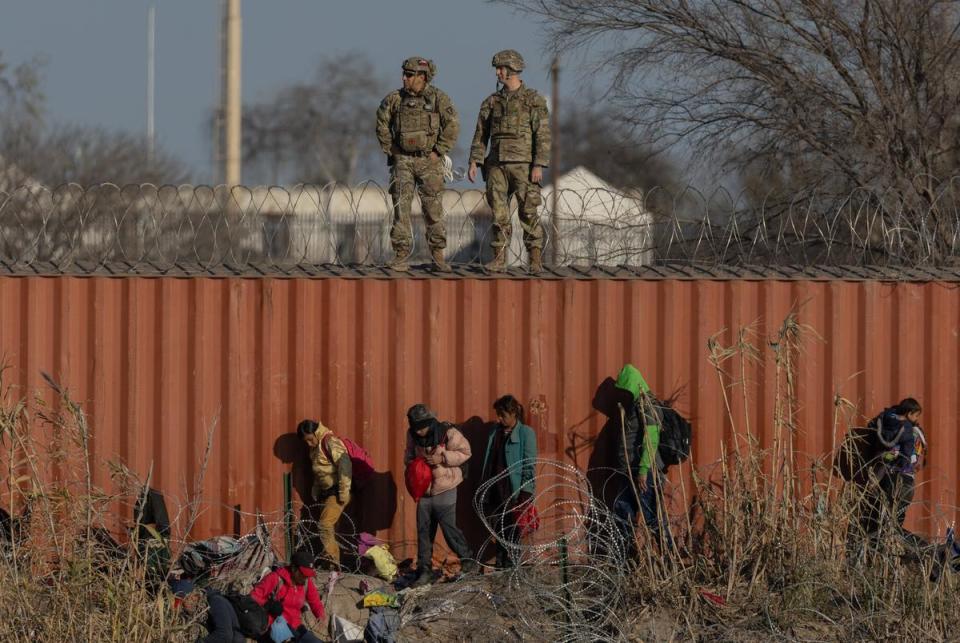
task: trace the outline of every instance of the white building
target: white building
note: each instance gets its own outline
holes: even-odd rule
[[[383,264],[393,256],[388,236],[392,219],[392,199],[385,189],[374,183],[351,187],[340,185],[319,186],[301,185],[290,188],[258,188],[248,191],[234,191],[234,199],[241,210],[258,213],[263,222],[265,253],[274,258],[285,257],[293,262]],[[578,167],[558,178],[557,215],[551,213],[553,185],[544,188],[540,213],[548,238],[545,255],[548,265],[645,265],[653,260],[654,218],[638,197],[622,193],[583,167]],[[447,189],[442,196],[445,214],[448,260],[461,263],[485,262],[491,260],[492,216],[481,189]],[[523,265],[526,261],[516,202],[512,200],[513,233],[508,258],[508,265]],[[420,201],[414,197],[412,212],[416,260],[428,261]],[[236,194],[249,194],[248,198],[237,198]]]
[[[581,165],[557,179],[557,214],[550,216],[554,186],[544,188],[543,221],[551,226],[553,244],[546,255],[551,265],[616,266],[626,265],[635,266],[650,264],[654,259],[654,217],[645,207],[639,194],[632,196],[616,189]]]

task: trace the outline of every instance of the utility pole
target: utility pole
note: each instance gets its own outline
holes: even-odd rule
[[[225,153],[224,154],[224,182],[229,186],[241,185],[241,165],[242,161],[241,138],[241,101],[242,37],[241,0],[226,0],[226,14],[224,18],[224,29],[226,33],[223,77],[224,81],[223,100]]]
[[[551,263],[555,267],[558,257],[559,235],[559,222],[557,218],[559,163],[560,142],[559,119],[558,115],[560,106],[559,89],[559,57],[555,55],[551,67],[552,86],[550,122],[552,138],[550,165],[552,180],[551,203],[551,216],[554,238],[551,244]]]
[[[148,162],[152,165],[155,155],[155,21],[156,7],[152,2],[148,9],[147,24],[147,118],[146,126],[147,134],[147,148]]]

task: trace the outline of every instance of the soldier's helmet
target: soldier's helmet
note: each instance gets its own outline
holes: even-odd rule
[[[492,67],[498,67],[502,66],[510,69],[517,73],[522,72],[525,67],[525,63],[521,54],[515,50],[507,49],[496,53],[493,57],[492,62]]]
[[[436,66],[433,61],[422,57],[410,57],[403,62],[402,67],[403,71],[421,72],[425,74],[427,80],[430,81],[436,74]]]

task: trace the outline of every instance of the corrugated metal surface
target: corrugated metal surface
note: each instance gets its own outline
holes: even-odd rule
[[[91,414],[96,458],[119,458],[144,475],[153,462],[155,485],[176,496],[197,473],[208,425],[220,419],[203,493],[214,503],[199,520],[193,536],[233,532],[232,504],[248,511],[278,512],[282,502],[281,475],[301,456],[291,432],[302,417],[316,417],[367,447],[385,474],[366,497],[360,524],[396,541],[413,541],[414,508],[401,483],[405,408],[423,400],[445,418],[469,422],[469,438],[479,450],[493,399],[509,391],[526,403],[539,399],[547,410],[533,420],[543,456],[595,465],[611,453],[593,453],[606,418],[592,406],[599,387],[628,360],[640,367],[658,392],[683,387],[678,406],[695,419],[695,463],[705,466],[719,458],[721,441],[732,436],[718,377],[707,359],[709,336],[729,345],[737,328],[753,324],[759,345],[772,336],[791,307],[801,305],[800,319],[823,338],[808,340],[798,366],[798,451],[815,456],[828,453],[833,443],[833,396],[839,392],[869,414],[909,393],[922,400],[933,454],[917,498],[928,506],[911,512],[911,524],[929,532],[953,514],[958,486],[957,432],[960,293],[954,284],[815,281],[356,279],[26,277],[0,276],[0,351],[13,366],[12,376],[25,389],[43,390],[40,372],[49,372],[66,385]],[[772,361],[747,369],[747,399],[735,389],[730,396],[738,429],[744,431],[746,407],[752,431],[769,446],[775,389]],[[106,484],[106,470],[99,468],[99,483]],[[460,512],[467,519],[471,510],[465,501]]]

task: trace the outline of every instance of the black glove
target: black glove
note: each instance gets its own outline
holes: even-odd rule
[[[271,617],[276,618],[283,614],[283,605],[278,599],[272,598],[267,601],[264,606],[265,610]]]

